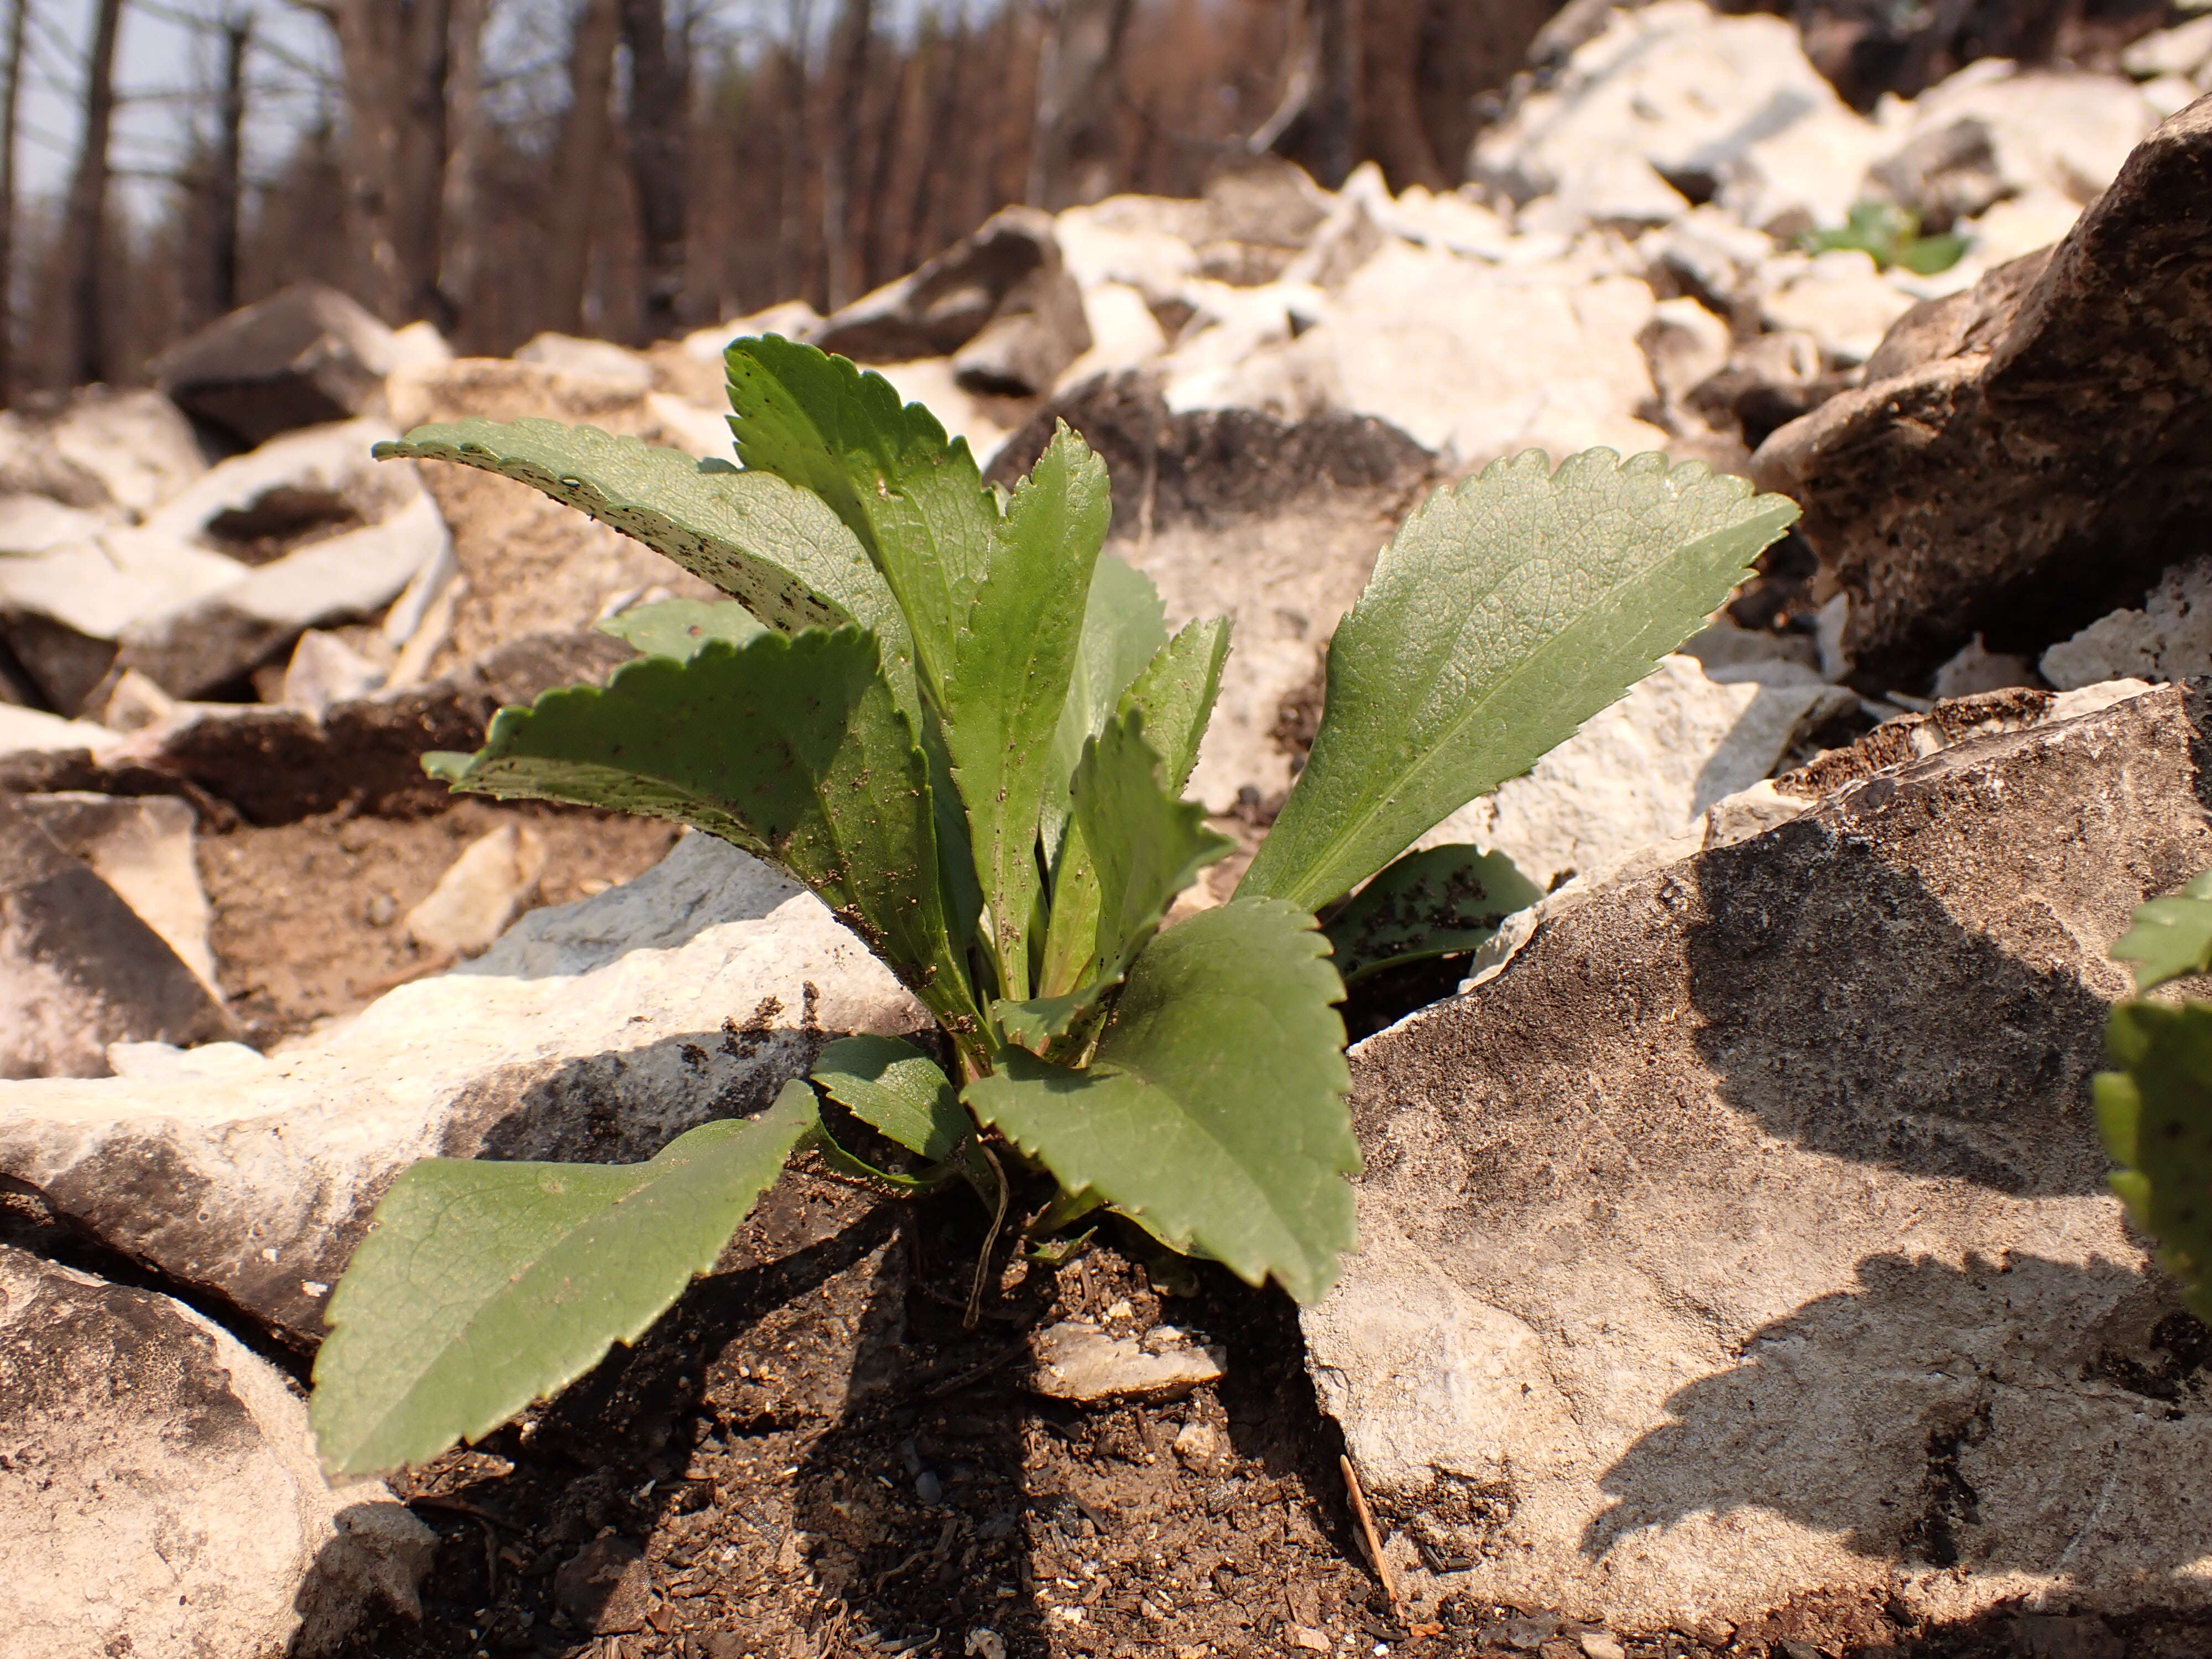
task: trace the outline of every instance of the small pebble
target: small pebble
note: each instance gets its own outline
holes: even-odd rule
[[[1586,1659],[1626,1659],[1626,1650],[1621,1643],[1607,1632],[1587,1632],[1579,1635],[1578,1644]]]
[[[933,1471],[924,1469],[915,1479],[915,1487],[918,1498],[925,1506],[935,1507],[941,1502],[943,1494],[940,1479]]]

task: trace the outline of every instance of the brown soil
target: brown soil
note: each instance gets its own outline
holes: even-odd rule
[[[620,1349],[555,1405],[394,1482],[441,1539],[419,1624],[385,1616],[355,1634],[345,1659],[424,1659],[514,1654],[544,1659],[1204,1659],[1231,1654],[1584,1658],[1583,1626],[1458,1596],[1438,1577],[1394,1609],[1366,1566],[1337,1464],[1340,1443],[1306,1381],[1293,1309],[1207,1267],[1172,1296],[1131,1255],[1102,1243],[1064,1267],[1009,1271],[972,1333],[960,1313],[981,1226],[974,1204],[955,1194],[908,1210],[801,1173],[786,1178],[722,1260],[634,1350]],[[1960,1629],[1906,1632],[1875,1606],[1817,1601],[1774,1615],[1755,1630],[1668,1632],[1595,1650],[1650,1659],[2177,1659],[2209,1651],[2206,1627],[2002,1613]],[[1033,1327],[1085,1316],[1120,1334],[1170,1322],[1226,1348],[1225,1378],[1176,1402],[1075,1407],[1026,1392],[1024,1336]]]
[[[470,843],[506,821],[525,823],[546,843],[545,872],[528,906],[567,902],[640,875],[662,859],[678,832],[659,821],[540,805],[459,799],[441,811],[419,817],[390,818],[352,815],[343,809],[272,827],[245,824],[198,836],[196,848],[201,878],[212,908],[210,938],[222,988],[248,1040],[260,1047],[361,1007],[398,983],[451,963],[422,951],[407,935],[402,921]]]

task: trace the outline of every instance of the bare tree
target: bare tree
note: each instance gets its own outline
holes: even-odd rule
[[[619,31],[618,0],[585,0],[574,20],[569,61],[570,101],[560,149],[552,210],[549,313],[551,328],[571,333],[581,333],[593,229],[599,207],[600,163],[611,134],[610,100],[615,48]]]
[[[240,247],[243,167],[243,133],[246,111],[246,70],[252,42],[253,20],[251,12],[234,9],[221,20],[222,64],[216,138],[209,186],[209,306],[217,314],[234,309],[240,302]]]
[[[647,342],[674,333],[678,325],[685,264],[685,131],[689,116],[689,76],[685,54],[671,50],[663,0],[622,0],[623,35],[629,50],[628,152],[641,246],[641,332]]]
[[[435,283],[450,331],[472,343],[483,326],[478,313],[484,274],[484,248],[479,193],[488,132],[484,110],[483,46],[489,10],[488,0],[449,0],[446,123],[447,146],[441,188],[441,216],[443,241]]]
[[[339,45],[345,98],[345,167],[349,219],[362,274],[360,298],[392,323],[428,315],[449,323],[438,285],[447,142],[446,89],[450,0],[292,0],[293,4],[322,16],[333,27]]]
[[[110,174],[109,150],[114,103],[113,66],[125,0],[99,0],[90,52],[86,65],[82,137],[66,207],[63,235],[63,266],[69,311],[72,375],[80,384],[101,380],[107,372],[107,314],[103,301],[102,283]]]
[[[828,307],[834,311],[855,296],[854,179],[860,135],[865,121],[867,61],[874,21],[872,0],[843,0],[835,32],[823,92],[823,147],[822,202],[822,230]]]
[[[1333,188],[1342,184],[1359,159],[1359,145],[1365,112],[1364,90],[1366,0],[1309,0],[1316,13],[1315,35],[1318,44],[1319,76],[1314,113],[1313,148],[1322,181]]]
[[[4,63],[4,87],[0,87],[0,404],[7,400],[14,380],[15,268],[15,232],[17,207],[16,163],[20,102],[27,32],[33,0],[14,0],[10,12]]]
[[[1134,0],[1059,0],[1051,11],[1038,66],[1035,137],[1032,143],[1026,198],[1031,204],[1056,209],[1104,194],[1109,185],[1103,153],[1121,86],[1121,59]]]

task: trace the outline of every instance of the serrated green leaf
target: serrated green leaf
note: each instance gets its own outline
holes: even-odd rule
[[[945,703],[945,735],[968,825],[982,898],[992,916],[994,951],[1002,991],[1018,1000],[1029,994],[1030,928],[1040,884],[1037,826],[1051,759],[1050,743],[1067,696],[1083,621],[1068,596],[1087,591],[1109,523],[1109,497],[1104,465],[1063,422],[1032,471],[1017,488],[956,645]]]
[[[835,1100],[901,1146],[934,1164],[949,1158],[969,1136],[973,1127],[951,1085],[936,1062],[909,1043],[880,1036],[863,1035],[839,1039],[826,1047],[809,1075]]]
[[[1172,793],[1180,795],[1193,769],[1218,694],[1221,675],[1231,645],[1231,622],[1225,616],[1189,623],[1156,652],[1120,700],[1119,710],[1141,709],[1146,739],[1160,756],[1164,781]]]
[[[2111,955],[2118,961],[2133,963],[2137,990],[2147,990],[2173,978],[2212,972],[2212,871],[2194,878],[2176,894],[2150,901],[2133,911],[2131,929],[2112,947]]]
[[[738,599],[763,623],[784,633],[855,623],[874,633],[882,645],[895,691],[913,715],[913,644],[898,603],[860,540],[823,500],[770,471],[748,473],[628,437],[537,417],[504,422],[473,418],[416,427],[399,441],[375,446],[379,459],[435,459],[467,465],[520,481],[644,544]]]
[[[1490,938],[1504,918],[1537,902],[1544,894],[1502,854],[1484,854],[1471,845],[1452,844],[1408,854],[1389,866],[1346,902],[1324,927],[1334,945],[1335,966],[1348,987],[1382,967],[1474,950]]]
[[[1068,842],[1096,878],[1081,902],[1055,902],[1047,933],[1044,980],[1051,994],[1035,1001],[994,1003],[993,1012],[1008,1038],[1033,1047],[1058,1036],[1121,981],[1162,921],[1171,902],[1205,867],[1233,850],[1234,842],[1206,828],[1203,806],[1182,800],[1164,787],[1162,763],[1146,739],[1144,711],[1133,706],[1115,716],[1087,747],[1075,776]]]
[[[811,1090],[793,1081],[757,1119],[711,1122],[678,1137],[648,1163],[624,1167],[433,1158],[404,1171],[377,1207],[374,1224],[329,1300],[330,1335],[317,1357],[310,1415],[324,1464],[334,1474],[361,1474],[428,1460],[462,1438],[475,1439],[590,1370],[616,1341],[635,1342],[677,1298],[694,1276],[710,1271],[723,1246],[818,1119]]]
[[[1215,618],[1188,624],[1158,650],[1120,700],[1121,714],[1141,713],[1145,739],[1160,752],[1161,776],[1171,796],[1179,796],[1193,767],[1216,698],[1231,635],[1228,618]],[[1095,943],[1103,898],[1098,872],[1084,832],[1072,825],[1060,832],[1052,895],[1052,921],[1037,979],[1039,1010],[1020,1018],[1021,1041],[1033,1047],[1039,1036],[1057,1036],[1097,998],[1072,994],[1094,972]],[[1110,988],[1110,981],[1096,986],[1097,994]]]
[[[456,787],[501,797],[557,799],[657,816],[693,824],[782,866],[815,891],[957,1033],[974,1033],[977,1014],[949,933],[938,882],[932,803],[925,760],[879,672],[874,640],[857,629],[762,635],[742,646],[711,641],[687,662],[647,656],[619,667],[605,690],[583,685],[549,691],[530,707],[501,709],[482,750],[462,763],[425,761]]]
[[[931,701],[939,707],[952,665],[954,639],[988,567],[1000,516],[963,439],[948,438],[939,421],[921,404],[903,404],[889,381],[840,357],[771,335],[732,342],[725,357],[737,451],[747,469],[775,475],[821,498],[856,537],[904,611]]]
[[[1048,776],[1040,820],[1041,840],[1049,863],[1056,862],[1068,813],[1068,792],[1086,743],[1099,734],[1132,684],[1168,640],[1164,606],[1152,580],[1111,553],[1102,552],[1097,560],[1086,599],[1081,638],[1066,702],[1053,732]]]
[[[1344,1097],[1349,1087],[1338,981],[1310,917],[1288,903],[1262,899],[1206,910],[1156,937],[1137,962],[1087,1070],[1073,1071],[1010,1049],[1003,1070],[969,1082],[963,1096],[971,1110],[1052,1170],[1067,1192],[1091,1188],[1177,1249],[1200,1248],[1254,1285],[1272,1275],[1301,1302],[1314,1302],[1333,1284],[1353,1239],[1352,1199],[1344,1176],[1360,1166]]]
[[[1533,451],[1433,496],[1402,525],[1329,647],[1325,714],[1308,763],[1238,890],[1317,908],[1350,890],[1451,811],[1522,772],[1628,690],[1701,623],[1797,514],[1795,504],[1691,462],[1669,470],[1664,457],[1589,450],[1553,470]]]
[[[2176,1006],[2131,1000],[2114,1006],[2106,1028],[2110,1056],[2121,1071],[2098,1074],[2094,1085],[2096,1109],[2107,1150],[2122,1168],[2109,1181],[2142,1229],[2160,1241],[2160,1263],[2180,1283],[2190,1306],[2201,1316],[2212,1317],[2212,1005],[2192,1001]]]
[[[708,641],[718,639],[741,645],[769,630],[738,602],[674,599],[631,608],[599,623],[598,630],[628,642],[641,653],[688,660]]]

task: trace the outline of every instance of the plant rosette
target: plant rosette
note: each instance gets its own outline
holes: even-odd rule
[[[1533,451],[1433,495],[1401,526],[1328,648],[1326,710],[1308,763],[1231,900],[1163,929],[1170,904],[1231,846],[1183,796],[1231,645],[1223,618],[1170,629],[1152,582],[1103,550],[1110,510],[1105,466],[1065,424],[1011,493],[986,487],[965,443],[852,362],[773,336],[735,342],[726,356],[738,467],[543,419],[423,426],[378,454],[470,465],[526,482],[653,548],[730,597],[644,606],[605,624],[641,652],[603,687],[570,686],[498,714],[479,751],[425,760],[454,789],[653,814],[718,836],[783,869],[815,892],[929,1010],[953,1063],[884,1037],[837,1042],[757,1117],[708,1122],[629,1167],[430,1159],[400,1175],[330,1301],[311,1410],[324,1461],[337,1474],[416,1462],[487,1432],[644,1332],[716,1255],[788,1158],[804,1148],[886,1192],[921,1193],[958,1182],[1004,1217],[1006,1159],[1050,1176],[1058,1194],[1023,1227],[1033,1249],[1103,1209],[1168,1246],[1310,1303],[1334,1284],[1354,1235],[1340,975],[1474,946],[1536,890],[1501,857],[1465,846],[1401,855],[1439,819],[1527,769],[1648,673],[1719,605],[1797,509],[1699,465],[1592,450],[1557,466]],[[824,1125],[825,1097],[903,1151],[896,1167],[860,1162]]]

